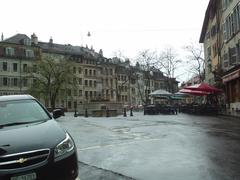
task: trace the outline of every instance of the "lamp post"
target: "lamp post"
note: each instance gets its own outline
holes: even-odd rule
[[[75,117],[79,116],[77,114],[77,102],[75,100],[74,105],[74,117]]]

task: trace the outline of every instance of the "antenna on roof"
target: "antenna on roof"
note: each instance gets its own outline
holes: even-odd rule
[[[1,39],[2,42],[4,40],[4,36],[2,32]]]

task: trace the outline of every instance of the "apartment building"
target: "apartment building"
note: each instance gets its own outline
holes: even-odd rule
[[[101,68],[98,64],[99,57],[100,55],[96,53],[93,49],[84,48],[79,46],[73,46],[69,44],[58,44],[54,43],[52,38],[47,42],[39,42],[38,45],[42,51],[42,57],[50,57],[57,62],[60,59],[71,63],[72,67],[72,72],[74,75],[73,79],[69,79],[69,84],[65,88],[60,90],[59,96],[57,99],[56,106],[60,107],[64,107],[71,111],[79,104],[84,104],[96,99],[102,95],[102,86],[98,86],[101,82]],[[49,104],[46,105],[49,106]]]
[[[206,81],[211,84],[221,87],[225,90],[226,98],[226,102],[228,107],[231,111],[235,111],[240,109],[240,43],[240,0],[210,0],[207,8],[204,21],[200,38],[200,43],[204,44],[205,59],[206,67]]]
[[[34,87],[34,79],[31,75],[30,69],[32,70],[44,59],[50,59],[56,62],[62,61],[71,64],[71,70],[74,78],[68,80],[69,83],[64,85],[60,90],[56,99],[55,106],[58,107],[63,107],[72,112],[78,104],[83,104],[96,101],[101,101],[119,102],[125,105],[142,105],[147,102],[143,101],[148,95],[150,93],[157,89],[169,89],[169,78],[165,77],[161,71],[157,70],[149,72],[144,71],[140,66],[131,66],[129,60],[123,61],[113,57],[112,59],[104,57],[101,49],[98,53],[93,50],[86,47],[77,46],[73,46],[69,44],[60,44],[54,43],[52,38],[50,38],[49,42],[41,42],[35,34],[32,34],[30,38],[24,34],[17,34],[5,40],[2,36],[2,41],[0,41],[0,95],[31,93],[30,89]],[[41,97],[42,95],[38,94],[37,97],[47,107],[52,106],[48,97]],[[171,83],[174,88],[175,93],[177,90],[178,83],[175,79],[171,79]]]
[[[236,111],[240,110],[240,1],[238,0],[227,0],[229,1],[224,0],[222,5],[222,9],[223,13],[222,12],[223,40],[223,44],[221,53],[221,57],[223,57],[223,66],[224,72],[222,78],[224,84],[227,97],[227,101],[228,107],[232,111]]]
[[[103,99],[107,100],[111,102],[116,102],[117,98],[116,90],[117,88],[117,83],[116,64],[111,61],[113,60],[105,58],[102,58],[98,61],[100,62],[99,64],[100,70],[101,82],[100,80],[102,87],[102,95]]]
[[[2,41],[0,41],[0,95],[21,94],[27,93],[27,91],[33,82],[33,80],[29,76],[29,67],[32,67],[34,63],[40,58],[40,48],[36,44],[37,42],[33,33],[32,39],[23,34],[17,34],[10,38],[4,40],[2,36]]]

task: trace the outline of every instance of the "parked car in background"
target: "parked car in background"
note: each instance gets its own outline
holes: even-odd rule
[[[62,115],[62,110],[53,110],[53,117],[38,100],[29,95],[13,95],[11,96],[0,96],[0,179],[4,180],[75,180],[78,176],[78,164],[76,146],[70,134],[60,127],[58,123],[54,120]]]

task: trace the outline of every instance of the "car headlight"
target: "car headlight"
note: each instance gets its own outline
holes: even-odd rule
[[[72,139],[69,135],[70,134],[66,133],[66,138],[55,147],[54,153],[54,157],[56,158],[61,156],[73,150],[74,148],[74,143]]]

